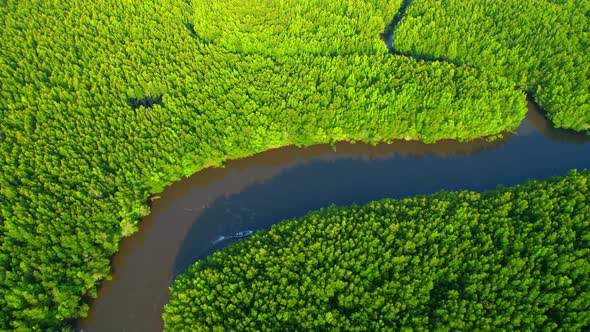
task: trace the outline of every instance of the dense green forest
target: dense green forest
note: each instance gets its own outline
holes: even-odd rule
[[[198,37],[209,43],[212,43],[232,52],[272,55],[292,55],[305,53],[319,55],[378,54],[384,52],[383,43],[377,36],[383,31],[401,5],[402,0],[351,0],[343,1],[321,0],[288,1],[265,0],[221,0],[217,1],[193,1],[194,19],[192,27]]]
[[[419,139],[429,142],[444,138],[467,140],[515,129],[525,114],[525,96],[514,89],[510,80],[470,67],[390,55],[378,36],[399,8],[400,1],[281,1],[282,10],[275,13],[275,1],[233,1],[234,23],[231,31],[222,31],[231,22],[207,1],[158,0],[150,1],[25,1],[5,0],[0,7],[0,87],[0,168],[0,330],[48,330],[67,329],[72,319],[85,316],[89,307],[80,299],[96,296],[96,286],[109,275],[109,259],[116,251],[120,239],[133,233],[139,218],[148,214],[147,198],[173,181],[228,159],[247,156],[274,147],[291,144],[306,145],[349,139],[374,143],[391,139]],[[264,29],[267,20],[276,30]],[[245,41],[240,47],[233,35]],[[252,11],[242,17],[241,10]],[[219,18],[220,25],[210,24]]]
[[[529,1],[509,0],[446,0],[442,1],[426,0],[410,0],[401,19],[393,31],[393,46],[396,52],[424,58],[442,58],[458,64],[467,64],[491,70],[514,81],[521,88],[527,91],[547,113],[549,118],[556,126],[578,130],[590,130],[590,38],[590,0],[533,0]]]
[[[444,192],[400,200],[386,199],[361,206],[331,207],[311,213],[304,217],[275,224],[270,231],[260,231],[247,240],[233,244],[196,263],[176,279],[164,315],[165,328],[169,331],[268,331],[272,330],[291,331],[471,330],[555,330],[574,331],[587,330],[590,325],[590,172],[571,171],[565,176],[482,193],[470,192]]]
[[[3,0],[0,9],[0,113],[0,330],[68,329],[68,320],[85,315],[88,309],[81,296],[96,296],[96,285],[109,275],[109,257],[116,252],[120,239],[133,233],[139,218],[149,213],[147,198],[171,182],[203,168],[279,146],[326,143],[347,139],[373,143],[395,139],[412,139],[430,142],[445,138],[468,140],[515,129],[526,113],[524,93],[514,89],[515,84],[526,86],[558,125],[580,129],[588,124],[588,61],[579,50],[587,50],[587,23],[587,3],[580,4],[581,14],[559,17],[573,6],[569,3],[552,4],[546,15],[561,27],[539,32],[539,36],[557,36],[559,42],[532,37],[527,25],[509,32],[518,45],[533,40],[525,49],[533,55],[524,57],[520,46],[507,47],[500,36],[494,43],[512,52],[506,59],[515,68],[481,64],[468,58],[451,62],[423,61],[410,56],[391,55],[379,37],[399,9],[402,1],[377,0],[237,0],[209,1],[157,0],[145,1],[83,0],[72,2]],[[480,48],[488,62],[498,63],[497,48]],[[562,71],[535,71],[554,60]],[[404,18],[395,33],[395,45],[403,40]],[[519,66],[512,53],[535,63]],[[422,36],[427,47],[435,36]],[[417,17],[411,4],[406,12]],[[538,19],[544,12],[537,8],[534,12]],[[408,43],[418,38],[408,33]],[[433,17],[433,26],[441,18]]]

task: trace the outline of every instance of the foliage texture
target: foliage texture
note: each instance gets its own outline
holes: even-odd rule
[[[475,0],[471,1],[455,0],[409,0],[404,16],[395,28],[393,35],[393,46],[397,52],[424,58],[443,58],[456,63],[462,63],[484,68],[511,79],[530,94],[547,113],[549,118],[556,126],[581,131],[590,129],[590,48],[590,0],[533,0],[529,1],[507,0]]]
[[[444,192],[398,200],[386,199],[361,206],[332,207],[311,213],[302,218],[275,224],[269,232],[259,232],[247,240],[222,249],[203,261],[199,261],[176,279],[164,315],[165,328],[170,331],[264,331],[269,330],[288,331],[473,330],[584,330],[590,326],[590,172],[571,172],[565,176],[482,193],[470,192]]]
[[[374,143],[394,138],[433,141],[444,138],[465,140],[515,129],[526,113],[524,94],[514,90],[511,80],[469,67],[390,55],[378,36],[400,5],[400,1],[255,0],[215,2],[171,0],[26,1],[4,0],[0,8],[0,113],[0,330],[47,330],[68,329],[68,320],[85,316],[88,308],[80,298],[96,296],[96,286],[109,275],[109,259],[116,251],[120,239],[133,233],[138,219],[148,214],[147,198],[175,180],[228,159],[247,156],[274,147],[291,144],[306,145],[349,139]]]

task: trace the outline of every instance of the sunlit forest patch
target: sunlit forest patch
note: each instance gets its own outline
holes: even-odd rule
[[[403,17],[393,31],[393,47],[399,52],[413,56],[449,59],[455,63],[462,63],[484,68],[511,79],[522,89],[528,92],[547,113],[548,117],[556,126],[581,131],[590,129],[590,48],[590,0],[562,0],[558,1],[540,0],[525,1],[503,0],[477,0],[473,1],[451,0],[440,1],[426,0],[410,0]]]

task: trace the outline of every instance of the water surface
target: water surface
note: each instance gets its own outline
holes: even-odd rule
[[[121,242],[120,249],[113,259],[113,280],[104,283],[100,289],[98,298],[92,302],[90,317],[77,323],[82,331],[161,331],[163,306],[168,298],[168,287],[175,276],[191,264],[233,241],[229,240],[214,244],[219,237],[247,229],[267,229],[280,220],[301,216],[307,212],[332,204],[345,205],[355,203],[360,204],[373,200],[388,197],[400,198],[416,194],[428,194],[442,189],[453,190],[481,190],[492,189],[499,185],[513,185],[529,179],[543,179],[549,176],[560,175],[573,168],[590,168],[590,137],[553,128],[531,105],[527,117],[516,133],[494,142],[482,140],[469,143],[446,141],[430,145],[414,142],[398,142],[373,146],[362,144],[337,144],[334,149],[326,145],[303,148],[288,147],[270,151],[245,159],[228,162],[225,168],[204,170],[167,188],[154,203],[151,215],[141,222],[139,232]]]

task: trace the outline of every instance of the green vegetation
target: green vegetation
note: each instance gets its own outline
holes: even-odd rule
[[[569,128],[580,131],[590,129],[590,48],[590,0],[533,0],[529,1],[509,0],[475,0],[471,1],[455,0],[436,1],[432,0],[410,0],[403,17],[393,32],[393,46],[397,52],[420,57],[448,59],[455,63],[463,63],[487,69],[509,78],[532,95],[536,102],[547,112],[550,119],[557,127]]]
[[[121,237],[134,233],[138,219],[148,214],[147,198],[173,181],[206,167],[287,144],[308,145],[347,139],[374,143],[391,139],[420,139],[430,143],[443,138],[467,140],[515,129],[526,113],[524,93],[513,90],[514,82],[481,69],[390,55],[378,36],[400,7],[400,1],[370,0],[250,1],[194,1],[190,4],[181,0],[129,1],[25,1],[5,0],[0,8],[0,44],[0,169],[0,330],[68,329],[68,319],[86,316],[87,308],[80,297],[96,295],[96,285],[109,275],[109,257],[115,253]]]
[[[402,0],[349,0],[345,1],[321,0],[286,1],[268,0],[221,0],[219,1],[193,1],[194,14],[192,27],[196,35],[208,43],[212,43],[233,52],[272,55],[292,55],[304,53],[319,55],[382,54],[385,49],[383,41],[378,38],[378,34],[383,31],[401,5]]]
[[[277,330],[284,331],[328,330],[333,331],[427,330],[586,330],[590,324],[590,172],[571,172],[566,176],[483,193],[467,192],[446,192],[397,200],[387,199],[360,206],[332,207],[311,213],[302,218],[275,224],[269,232],[257,232],[251,238],[222,249],[203,261],[199,261],[176,279],[164,315],[165,328],[170,331],[222,331],[226,330],[247,331]]]

